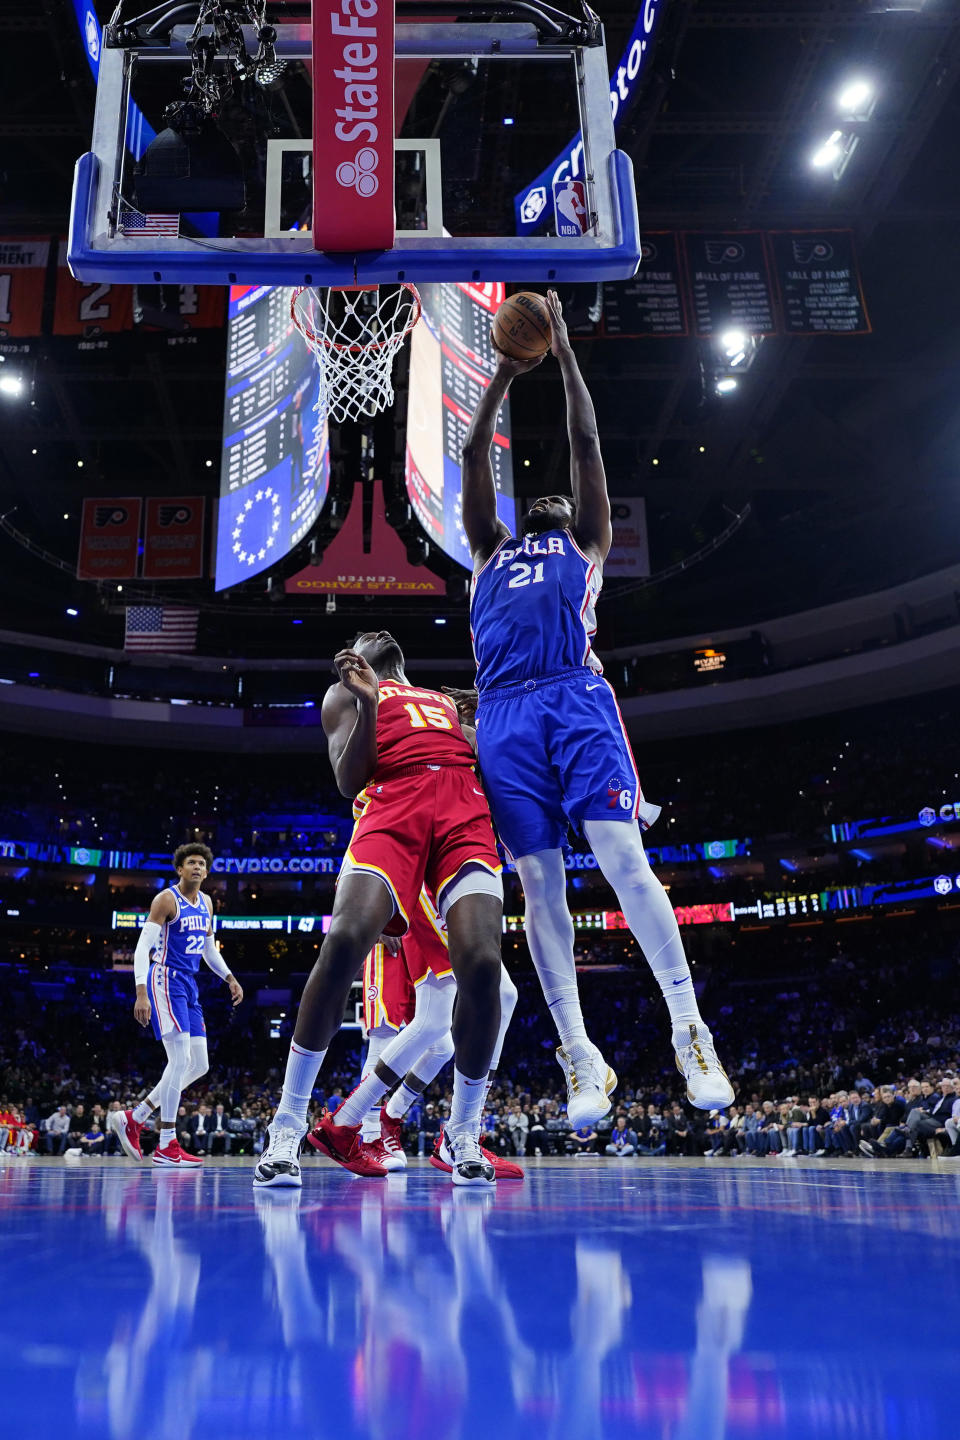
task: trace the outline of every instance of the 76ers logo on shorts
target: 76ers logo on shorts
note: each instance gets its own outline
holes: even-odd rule
[[[633,809],[633,794],[631,789],[624,788],[619,778],[615,777],[608,783],[608,809],[621,808],[628,811]]]

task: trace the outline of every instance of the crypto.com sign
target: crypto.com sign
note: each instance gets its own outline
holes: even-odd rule
[[[620,62],[612,75],[610,95],[615,128],[625,114],[652,55],[655,32],[669,0],[644,0]],[[553,214],[553,185],[569,177],[577,178],[581,175],[583,148],[582,131],[578,133],[552,164],[515,197],[516,230],[518,235],[530,234],[537,230],[548,216]]]

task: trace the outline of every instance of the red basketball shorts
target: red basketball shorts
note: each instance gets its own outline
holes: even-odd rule
[[[465,865],[477,865],[496,875],[501,871],[488,805],[474,772],[470,767],[417,766],[381,783],[370,784],[356,799],[361,808],[341,871],[341,877],[352,872],[376,874],[385,884],[393,897],[395,912],[385,931],[393,936],[406,934],[424,885],[443,905],[443,890]]]
[[[417,988],[430,972],[441,979],[451,974],[445,927],[426,890],[422,892],[410,918],[410,927],[400,943],[400,950],[393,956],[382,943],[376,945],[365,960],[363,977],[364,1025],[367,1030],[384,1026],[397,1030],[412,1020],[415,1010]]]

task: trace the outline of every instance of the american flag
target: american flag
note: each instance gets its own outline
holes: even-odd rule
[[[126,615],[124,649],[130,651],[170,653],[193,653],[196,647],[198,613],[197,609],[179,608],[173,609],[159,605],[127,606]]]
[[[144,214],[132,209],[125,209],[122,214],[120,224],[121,233],[126,236],[168,236],[177,237],[179,234],[180,214]]]

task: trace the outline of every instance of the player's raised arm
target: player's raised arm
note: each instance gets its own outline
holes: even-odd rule
[[[150,1023],[151,1007],[147,990],[147,983],[152,953],[159,948],[162,937],[162,925],[176,916],[176,904],[168,887],[153,896],[148,917],[142,928],[134,954],[134,974],[136,989],[134,1017],[143,1027]]]
[[[573,534],[581,548],[593,553],[603,563],[612,544],[611,512],[593,402],[582,376],[570,342],[558,294],[549,289],[547,298],[551,316],[552,337],[551,348],[560,365],[566,397],[568,434],[571,454],[571,477],[576,516]]]
[[[377,760],[376,726],[379,697],[379,684],[376,674],[362,656],[349,648],[338,653],[334,662],[340,677],[339,684],[332,686],[324,698],[321,717],[336,781],[341,794],[352,799],[363,789],[375,771]]]
[[[516,361],[498,352],[498,366],[480,400],[472,418],[462,451],[462,518],[467,541],[475,564],[482,565],[499,543],[510,533],[498,516],[496,489],[490,453],[494,439],[497,418],[510,383],[516,376],[536,367],[543,357],[530,361]]]

